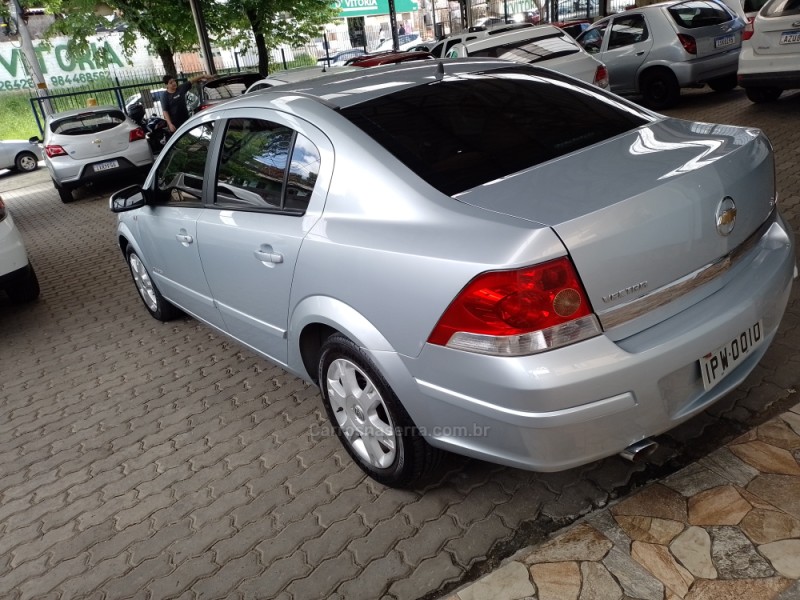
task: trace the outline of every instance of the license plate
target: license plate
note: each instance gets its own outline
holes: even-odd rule
[[[108,170],[118,168],[119,164],[117,160],[112,160],[98,163],[93,166],[95,172],[105,171]]]
[[[724,36],[715,38],[714,42],[715,48],[720,48],[733,45],[736,43],[736,36],[732,34]]]
[[[709,390],[718,383],[737,366],[752,354],[753,350],[757,348],[763,341],[763,323],[759,321],[747,328],[732,340],[699,359],[701,373],[705,390]]]
[[[800,43],[800,31],[788,31],[781,33],[780,44],[793,44]]]

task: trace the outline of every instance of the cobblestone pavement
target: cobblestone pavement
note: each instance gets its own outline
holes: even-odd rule
[[[393,491],[364,478],[333,438],[312,435],[326,421],[316,390],[191,319],[159,324],[142,308],[112,235],[114,219],[107,209],[108,188],[78,194],[75,203],[63,205],[42,170],[28,175],[0,175],[0,190],[23,232],[42,287],[42,298],[32,305],[17,307],[0,298],[0,598],[181,598],[409,599],[442,595],[485,572],[515,550],[726,443],[741,432],[795,404],[800,366],[800,305],[796,292],[775,343],[755,372],[739,389],[707,412],[658,440],[663,443],[650,465],[633,465],[615,457],[558,474],[537,474],[451,457],[443,481],[422,491]],[[795,228],[800,224],[800,93],[788,94],[773,106],[753,106],[740,90],[724,95],[690,91],[671,115],[706,121],[758,126],[766,130],[777,150],[780,203]]]

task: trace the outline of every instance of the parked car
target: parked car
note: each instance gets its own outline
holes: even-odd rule
[[[448,36],[436,43],[427,43],[412,48],[416,50],[429,51],[435,58],[443,58],[447,57],[450,50],[454,45],[474,40],[501,34],[527,28],[534,26],[530,23],[516,23],[512,24],[500,25],[489,29],[472,27],[473,31],[460,32]]]
[[[33,268],[28,259],[23,239],[8,209],[0,196],[0,290],[4,291],[13,303],[20,303],[32,301],[38,297],[40,293],[39,283]]]
[[[752,127],[720,126],[663,117],[606,91],[549,69],[488,59],[405,63],[324,77],[244,96],[191,118],[162,152],[145,182],[112,195],[109,207],[118,214],[116,236],[140,297],[153,317],[166,321],[181,310],[222,331],[254,351],[320,387],[331,428],[360,468],[386,485],[412,485],[433,470],[442,449],[525,469],[550,471],[569,468],[626,450],[653,447],[652,437],[704,410],[738,386],[754,369],[777,332],[797,274],[792,230],[778,211],[772,146],[764,134]]]
[[[484,37],[452,46],[448,54],[448,58],[479,57],[496,58],[546,67],[604,88],[608,87],[608,74],[605,66],[582,49],[572,37],[562,30],[551,25],[541,25],[517,31],[506,32],[498,35]]]
[[[681,88],[708,84],[711,89],[718,92],[730,91],[737,86],[736,74],[744,27],[744,21],[721,3],[711,0],[672,0],[623,12],[599,21],[578,36],[577,40],[586,50],[604,63],[608,69],[611,90],[616,93],[641,95],[645,104],[659,110],[672,106],[678,101]]]
[[[145,117],[149,118],[155,116],[161,117],[163,113],[161,105],[161,97],[165,90],[161,88],[159,89],[143,90],[130,95],[124,100],[125,110],[126,114],[130,114],[131,110],[137,105],[141,105],[145,111]]]
[[[366,54],[348,61],[347,66],[366,68],[389,64],[394,64],[413,61],[434,59],[431,53],[424,51],[419,51],[409,50],[407,51],[390,51]]]
[[[800,88],[800,3],[796,0],[769,0],[752,22],[753,36],[744,43],[739,59],[738,77],[739,85],[744,88],[749,99],[756,103],[775,101],[781,96],[783,90]]]
[[[0,169],[13,169],[20,172],[29,172],[37,169],[42,158],[42,153],[39,143],[39,139],[35,137],[27,141],[17,140],[4,140],[0,141]]]
[[[241,72],[214,77],[209,79],[196,82],[186,96],[187,106],[190,114],[201,111],[215,104],[244,94],[251,85],[263,77],[257,72]]]
[[[52,114],[46,118],[44,129],[44,159],[54,185],[62,202],[71,202],[73,198],[72,192],[75,188],[98,180],[116,178],[123,174],[149,169],[153,161],[153,155],[148,144],[144,130],[116,106],[99,106],[71,110]]]
[[[318,59],[319,66],[336,67],[344,66],[348,61],[366,54],[364,50],[360,48],[352,48],[347,50],[341,51]]]
[[[584,19],[575,19],[571,20],[551,23],[563,30],[574,38],[577,38],[580,34],[591,26],[591,21]]]
[[[399,45],[398,50],[409,50],[422,42],[420,35],[417,33],[413,33],[409,34],[398,35],[398,43]],[[393,50],[393,39],[391,37],[381,42],[372,52],[384,52]]]
[[[320,77],[330,74],[332,72],[315,65],[315,67],[306,67],[274,72],[267,77],[258,80],[251,84],[246,93],[250,93],[271,88],[275,86],[301,82]],[[346,66],[336,68],[334,73],[347,73],[358,69]]]

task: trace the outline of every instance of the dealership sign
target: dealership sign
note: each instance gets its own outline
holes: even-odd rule
[[[338,0],[334,3],[340,13],[340,17],[353,17],[387,15],[389,14],[389,4],[388,0]],[[410,12],[416,12],[419,8],[418,2],[414,0],[394,0],[395,13]]]

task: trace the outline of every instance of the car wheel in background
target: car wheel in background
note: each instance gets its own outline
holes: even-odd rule
[[[680,88],[677,80],[674,74],[670,70],[663,68],[657,68],[646,71],[642,76],[640,82],[640,90],[644,98],[644,102],[648,107],[658,110],[668,108],[677,103],[680,93]]]
[[[441,451],[430,446],[424,439],[394,393],[363,350],[342,334],[333,334],[322,345],[318,374],[320,387],[325,407],[336,434],[349,454],[370,477],[388,486],[403,487],[417,484],[431,474],[439,462]]]
[[[763,87],[765,88],[746,88],[746,94],[749,100],[755,103],[774,102],[782,95],[783,90],[779,88]]]
[[[30,152],[22,152],[15,158],[15,169],[21,172],[30,172],[36,170],[38,167],[38,160],[34,154]]]
[[[60,186],[54,182],[54,186],[58,193],[60,198],[63,203],[69,203],[73,201],[73,196],[71,188],[63,187],[65,186]]]
[[[708,81],[709,87],[715,92],[721,93],[730,91],[736,88],[738,84],[737,81],[737,77],[735,73]]]
[[[180,314],[179,310],[162,296],[152,280],[146,268],[134,250],[130,247],[127,252],[127,261],[133,280],[146,308],[154,318],[160,321],[168,321],[174,319]]]
[[[34,271],[33,267],[29,265],[25,277],[21,277],[5,290],[12,303],[19,304],[33,301],[40,295],[40,288],[38,279]]]

